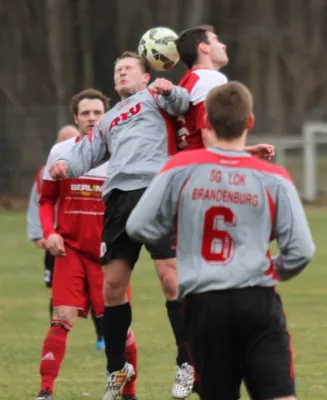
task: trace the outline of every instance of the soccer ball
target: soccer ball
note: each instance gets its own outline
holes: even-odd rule
[[[138,47],[138,54],[146,58],[154,71],[166,71],[174,67],[179,60],[179,55],[175,43],[178,36],[173,30],[165,27],[158,27],[148,30],[141,38]]]

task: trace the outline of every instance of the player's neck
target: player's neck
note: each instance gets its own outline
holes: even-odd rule
[[[224,140],[220,139],[216,139],[214,140],[210,143],[210,147],[212,147],[228,151],[244,151],[245,149],[246,138],[238,138],[240,139],[229,141]]]
[[[217,69],[215,68],[210,60],[203,60],[200,62],[194,63],[191,69],[208,69],[213,70]]]
[[[214,64],[209,58],[207,59],[202,59],[200,60],[194,64],[193,63],[192,69],[206,69],[215,70],[219,71],[222,66]]]

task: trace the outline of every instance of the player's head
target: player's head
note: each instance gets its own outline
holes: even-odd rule
[[[75,137],[79,135],[79,132],[77,128],[73,125],[64,125],[59,131],[57,137],[56,143],[58,143],[69,139],[73,137]]]
[[[131,52],[125,52],[115,61],[114,76],[115,89],[121,98],[125,98],[133,94],[146,88],[150,80],[150,67],[145,59],[135,53]]]
[[[243,138],[245,139],[247,131],[251,129],[254,123],[253,108],[253,101],[252,96],[248,88],[241,83],[234,81],[213,88],[209,93],[206,99],[207,121],[208,122],[209,134],[212,133],[212,138],[218,139],[222,141],[231,142]],[[204,138],[205,144],[208,144],[208,138]]]
[[[176,45],[182,62],[190,69],[197,65],[201,65],[218,70],[228,63],[228,57],[226,51],[226,45],[220,42],[212,26],[208,25],[201,25],[181,32],[176,42]]]
[[[86,135],[90,129],[92,129],[98,120],[105,112],[109,110],[110,104],[110,99],[104,95],[101,91],[96,90],[92,88],[84,90],[77,94],[72,97],[71,104],[71,110],[74,117],[74,121],[82,135]]]

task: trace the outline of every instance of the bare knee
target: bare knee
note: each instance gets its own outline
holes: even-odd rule
[[[281,397],[270,399],[268,400],[296,400],[296,397],[294,396],[287,396],[285,397]]]
[[[68,327],[73,325],[76,320],[78,316],[78,312],[77,308],[69,306],[57,306],[59,307],[54,307],[53,312],[52,324],[57,323],[63,324],[63,325],[67,324]]]
[[[156,270],[164,293],[167,300],[175,300],[177,297],[177,278],[176,259],[169,259],[165,260],[156,260],[155,263]]]
[[[113,306],[123,304],[127,302],[127,295],[126,295],[130,279],[131,271],[129,264],[124,260],[114,260],[103,267],[104,280],[103,281],[103,292],[104,302],[106,306]]]

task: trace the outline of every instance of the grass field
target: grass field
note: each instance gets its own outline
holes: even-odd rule
[[[48,304],[49,290],[43,286],[42,253],[34,248],[27,240],[25,234],[25,222],[23,213],[0,213],[0,368],[0,400],[26,400],[33,399],[38,388],[39,382],[38,370],[41,345],[48,326]],[[291,283],[280,285],[280,291],[284,300],[296,356],[295,360],[297,377],[298,400],[327,400],[327,239],[324,239],[327,231],[327,209],[309,209],[308,213],[317,248],[315,260],[305,272]],[[164,299],[160,289],[151,262],[144,254],[136,269],[133,279],[134,330],[138,341],[140,374],[138,382],[138,394],[140,400],[166,400],[170,398],[170,389],[174,373],[174,345],[164,306]],[[90,320],[79,320],[70,335],[68,350],[56,388],[56,400],[101,399],[104,385],[104,354],[95,351],[95,337]]]

